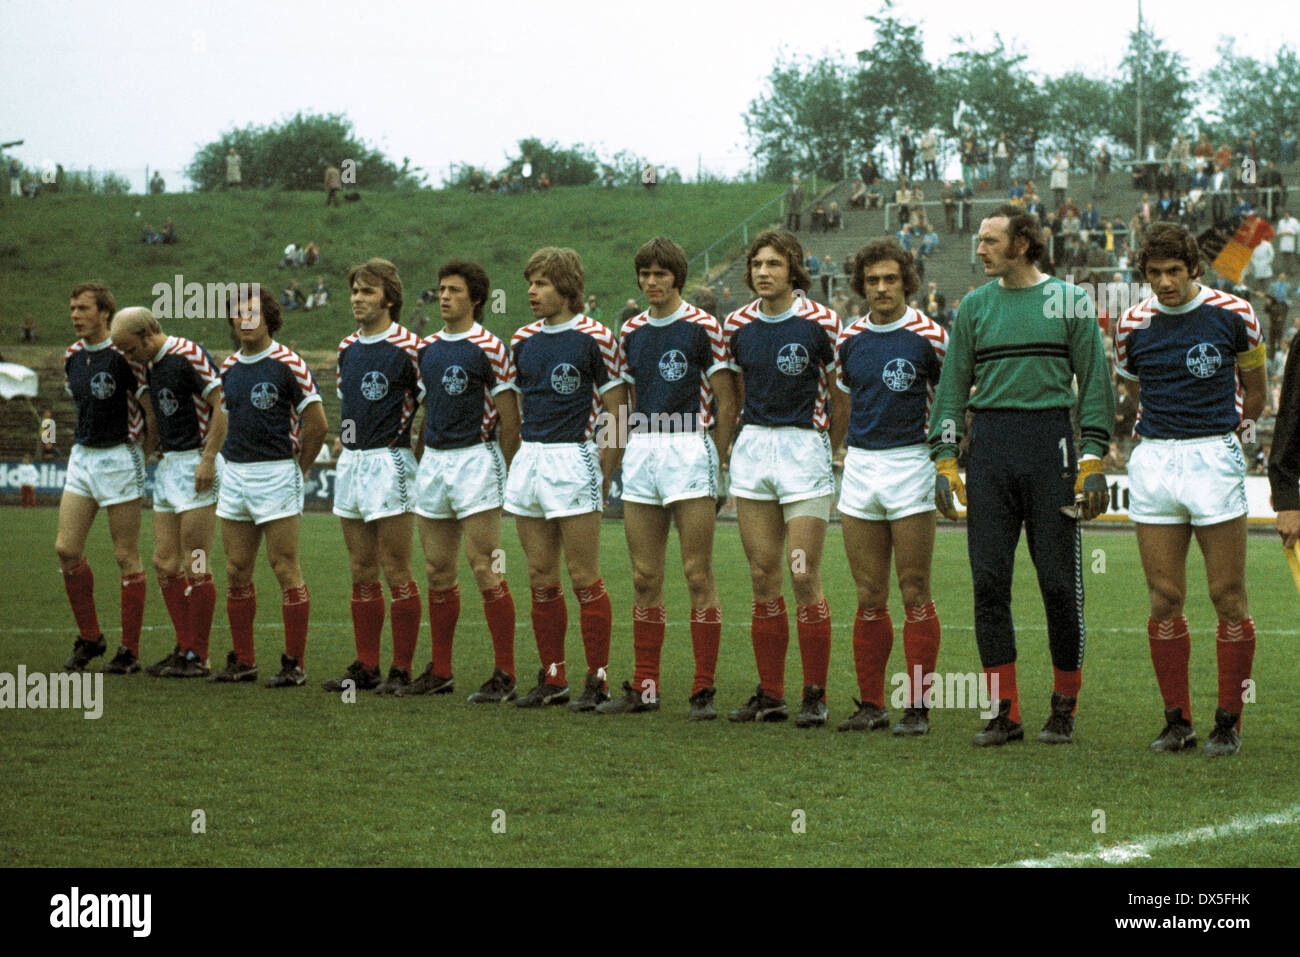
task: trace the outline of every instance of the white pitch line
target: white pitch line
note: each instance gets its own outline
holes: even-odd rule
[[[1106,848],[1100,847],[1093,851],[1072,853],[1068,852],[1056,853],[1044,858],[1027,858],[999,866],[1034,868],[1072,866],[1098,862],[1109,864],[1126,864],[1136,860],[1149,859],[1154,851],[1237,836],[1265,828],[1300,824],[1300,803],[1271,814],[1239,816],[1222,825],[1212,825],[1171,833],[1146,836],[1129,843]]]

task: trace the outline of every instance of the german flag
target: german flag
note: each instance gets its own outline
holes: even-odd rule
[[[1274,229],[1268,222],[1252,213],[1248,215],[1238,215],[1220,221],[1197,237],[1202,255],[1219,275],[1237,282],[1250,261],[1254,248],[1274,235]]]

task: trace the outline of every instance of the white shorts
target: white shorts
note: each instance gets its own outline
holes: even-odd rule
[[[699,498],[716,499],[718,494],[718,456],[715,444],[706,431],[675,433],[636,433],[629,437],[622,465],[622,501],[659,506],[665,506],[677,501]]]
[[[223,467],[221,483],[218,494],[217,514],[218,518],[249,522],[258,525],[303,513],[304,489],[303,474],[293,459],[248,463],[226,462]]]
[[[163,513],[179,513],[216,505],[223,461],[219,454],[216,460],[216,475],[213,486],[203,492],[196,492],[194,482],[195,471],[203,453],[198,448],[190,450],[166,452],[154,472],[153,511]]]
[[[507,481],[504,507],[506,511],[519,516],[550,519],[603,511],[602,478],[598,452],[594,443],[545,443],[523,442],[511,465]]]
[[[101,508],[143,498],[145,492],[147,471],[143,450],[137,444],[129,442],[105,448],[94,448],[76,444],[70,452],[64,490],[94,500]]]
[[[744,425],[734,445],[730,467],[730,493],[737,498],[785,503],[826,496],[833,500],[835,489],[830,442],[825,432],[794,427],[768,427]]]
[[[369,522],[414,511],[413,485],[418,468],[411,448],[384,448],[364,450],[342,449],[336,465],[333,513],[339,517]]]
[[[1195,439],[1161,440],[1144,438],[1133,450],[1127,465],[1129,481],[1129,519],[1146,524],[1190,524],[1194,526],[1214,525],[1246,515],[1248,510],[1244,483],[1246,468],[1243,452],[1235,436],[1230,434]]]
[[[838,508],[844,514],[860,519],[872,521],[892,521],[912,515],[935,510],[934,498],[936,470],[930,458],[928,445],[922,444],[881,450],[849,448],[846,456]]]
[[[457,449],[439,450],[426,448],[420,461],[417,475],[414,511],[425,518],[441,520],[453,519],[459,520],[473,514],[502,507],[505,499],[507,469],[503,455],[494,441]]]

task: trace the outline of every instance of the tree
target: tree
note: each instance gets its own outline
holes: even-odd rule
[[[1129,46],[1120,68],[1121,80],[1114,94],[1113,108],[1107,111],[1107,131],[1122,143],[1137,147],[1140,156],[1146,144],[1137,144],[1137,78],[1139,65],[1142,73],[1143,141],[1154,138],[1166,151],[1175,134],[1184,130],[1193,109],[1191,96],[1195,87],[1181,53],[1165,49],[1163,40],[1145,31],[1132,30],[1129,35]]]
[[[1110,104],[1116,93],[1111,83],[1075,72],[1056,78],[1048,78],[1044,85],[1047,110],[1043,125],[1037,132],[1048,134],[1069,159],[1072,167],[1088,168],[1095,141],[1105,136]]]
[[[954,109],[964,101],[969,111],[962,125],[970,125],[981,137],[992,138],[1005,131],[1014,143],[1031,128],[1037,129],[1048,108],[1038,77],[1023,66],[1028,54],[1009,51],[1000,35],[995,32],[991,47],[985,50],[973,48],[969,39],[957,38],[959,49],[945,60],[939,71],[939,93],[941,102]]]
[[[1295,128],[1300,111],[1300,61],[1294,48],[1288,45],[1280,47],[1273,62],[1259,61],[1236,52],[1232,39],[1224,39],[1219,46],[1220,66],[1204,75],[1200,81],[1200,88],[1214,103],[1220,122],[1211,128],[1216,142],[1235,143],[1238,138],[1257,132],[1265,156],[1274,157],[1279,149],[1281,133]]]
[[[341,114],[315,115],[299,113],[270,127],[253,126],[227,131],[217,140],[199,149],[187,170],[187,174],[200,191],[221,188],[225,182],[225,157],[232,146],[240,154],[242,186],[256,188],[321,189],[325,168],[333,164],[344,171],[345,181],[361,187],[374,189],[409,188],[419,186],[424,178],[405,158],[400,169],[380,153],[367,146],[357,136],[349,119]]]
[[[875,41],[871,47],[857,52],[858,70],[853,79],[852,100],[857,122],[856,134],[869,153],[887,130],[906,125],[921,129],[941,123],[939,90],[934,69],[925,55],[923,35],[920,26],[891,17],[893,3],[886,3],[881,14],[865,17],[874,27]]]
[[[525,160],[531,163],[534,182],[545,172],[554,186],[583,186],[593,184],[597,179],[598,159],[593,151],[581,143],[566,149],[553,142],[544,143],[535,137],[518,140],[519,156],[510,158],[505,172],[514,175],[521,175]]]
[[[805,58],[801,61],[779,60],[768,77],[766,91],[752,101],[744,118],[752,150],[769,179],[783,180],[795,172],[812,173],[834,179],[842,176],[861,147],[850,89],[851,77],[846,65],[830,59],[814,60]]]

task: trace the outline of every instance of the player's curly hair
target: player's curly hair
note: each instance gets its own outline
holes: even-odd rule
[[[1152,260],[1172,259],[1183,262],[1187,267],[1190,278],[1198,278],[1203,272],[1200,249],[1196,239],[1190,231],[1175,222],[1159,221],[1148,226],[1143,235],[1137,257],[1138,275],[1145,277],[1147,263]]]
[[[240,344],[235,329],[235,324],[241,317],[241,311],[250,304],[250,292],[257,297],[261,315],[270,336],[274,338],[283,325],[283,318],[280,306],[275,296],[267,286],[259,283],[246,284],[240,283],[237,291],[231,290],[227,303],[227,319],[232,331],[232,338],[238,350]]]
[[[449,276],[458,276],[465,281],[470,298],[474,305],[474,321],[481,320],[490,289],[490,280],[484,268],[475,261],[456,259],[445,264],[438,270],[437,277],[440,281]]]
[[[88,292],[94,295],[97,308],[102,312],[107,312],[111,318],[117,311],[114,297],[108,287],[102,283],[95,281],[88,281],[77,284],[73,289],[69,298],[74,299]]]
[[[634,268],[638,276],[641,270],[657,265],[672,272],[674,288],[680,293],[684,288],[688,271],[687,259],[684,251],[677,243],[666,237],[658,236],[641,246],[634,257]]]
[[[390,261],[380,258],[371,258],[362,264],[354,266],[348,271],[347,282],[350,291],[355,280],[359,277],[369,280],[381,286],[391,319],[395,323],[399,322],[403,301],[403,286],[396,266]]]
[[[535,273],[539,273],[553,285],[558,293],[565,298],[569,309],[576,314],[582,312],[584,305],[584,295],[585,275],[581,259],[577,252],[570,248],[552,247],[542,247],[531,256],[524,269],[524,277],[527,281]]]
[[[895,239],[883,238],[871,241],[854,256],[850,281],[850,287],[857,296],[866,299],[867,295],[863,276],[866,269],[880,262],[891,260],[899,265],[905,296],[909,299],[920,290],[920,278],[911,252],[903,249]]]
[[[801,245],[796,237],[785,229],[772,229],[760,233],[752,242],[747,253],[746,262],[745,281],[750,290],[756,292],[753,282],[752,271],[753,259],[763,247],[770,247],[787,260],[789,267],[790,279],[795,289],[806,292],[811,289],[812,278],[805,264]]]
[[[1003,203],[990,213],[987,218],[1005,217],[1008,221],[1007,232],[1012,247],[1019,238],[1027,241],[1025,255],[1027,262],[1032,265],[1042,260],[1046,253],[1046,244],[1043,238],[1043,229],[1036,216],[1026,212],[1024,208]]]

